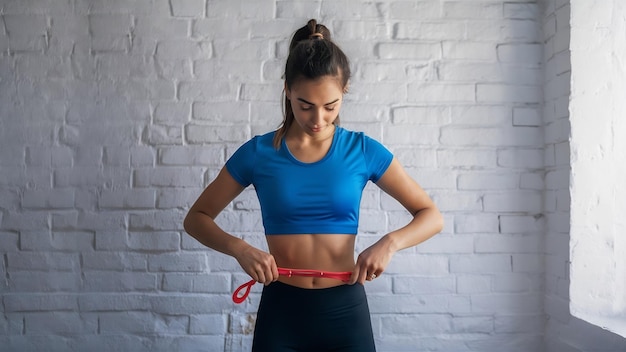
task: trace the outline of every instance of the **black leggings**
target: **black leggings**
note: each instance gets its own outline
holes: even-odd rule
[[[370,315],[364,288],[362,284],[346,285],[322,289],[304,289],[278,282],[274,282],[263,289],[255,327],[252,351],[256,352],[311,351],[346,351],[371,352],[375,351]]]

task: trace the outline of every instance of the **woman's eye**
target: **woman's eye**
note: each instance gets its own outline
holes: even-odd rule
[[[335,109],[335,107],[327,107],[326,110],[329,111],[334,111]]]
[[[301,110],[306,111],[310,110],[312,108],[309,106],[301,106]]]

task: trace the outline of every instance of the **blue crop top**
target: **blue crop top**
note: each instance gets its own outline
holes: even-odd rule
[[[300,162],[290,153],[283,138],[281,148],[277,150],[273,145],[274,132],[254,137],[239,148],[227,162],[226,167],[233,178],[244,187],[253,183],[260,203],[265,234],[335,233],[342,234],[357,234],[361,198],[363,189],[368,181],[377,182],[387,169],[393,158],[393,154],[381,144],[361,132],[349,131],[337,126],[330,149],[321,160],[311,163]]]

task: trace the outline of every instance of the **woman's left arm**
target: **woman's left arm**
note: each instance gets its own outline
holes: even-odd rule
[[[355,269],[353,273],[351,283],[362,283],[366,280],[373,280],[372,275],[379,276],[385,269],[392,257],[397,251],[417,245],[427,240],[442,230],[443,226],[443,217],[432,200],[426,193],[408,174],[395,157],[383,175],[376,183],[382,190],[394,198],[412,214],[413,218],[406,226],[388,233],[374,244],[359,254]]]

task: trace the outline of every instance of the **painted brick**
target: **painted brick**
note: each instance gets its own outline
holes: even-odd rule
[[[199,80],[218,81],[229,81],[246,82],[246,84],[252,84],[260,81],[259,71],[266,68],[263,63],[248,60],[238,57],[238,61],[225,61],[221,58],[205,60],[203,59],[193,61],[193,71],[195,79]],[[275,86],[276,98],[283,85],[281,81],[276,81],[282,76],[282,72],[270,75],[264,82],[275,82]],[[229,105],[241,104],[241,102],[228,101]],[[228,55],[237,55],[233,52],[228,52]],[[280,70],[284,70],[283,66]]]
[[[128,247],[137,250],[151,250],[149,249],[160,251],[175,251],[180,249],[180,236],[178,232],[164,231],[160,231],[158,232],[130,232],[128,238]]]
[[[3,18],[7,34],[11,37],[13,35],[32,35],[45,34],[48,28],[50,27],[49,20],[46,16],[34,14],[11,14],[3,16]]]
[[[155,296],[150,298],[151,306],[151,311],[157,314],[181,316],[196,314],[209,314],[222,313],[223,307],[227,304],[232,305],[232,299],[230,294],[217,296],[215,295],[180,295],[164,296],[166,295]]]
[[[542,229],[546,220],[541,216],[528,216],[522,215],[518,216],[512,215],[503,215],[499,217],[499,225],[501,233],[539,233]]]
[[[61,209],[72,208],[74,205],[74,189],[53,189],[51,190],[30,190],[25,192],[22,199],[22,205],[24,208],[41,209]]]
[[[170,0],[171,7],[172,11],[172,15],[178,17],[197,17],[201,18],[204,17],[206,6],[206,0]]]
[[[216,33],[220,33],[220,38],[227,39],[241,40],[243,38],[247,39],[249,37],[252,30],[250,26],[242,26],[242,21],[234,21],[228,18],[222,18],[221,15],[217,16],[209,11],[208,15],[209,19],[195,19],[191,25],[191,38],[202,39],[212,39]],[[218,18],[212,18],[214,17],[220,17]]]
[[[499,229],[499,220],[497,216],[492,214],[460,214],[455,216],[454,229],[456,233],[497,233]]]
[[[388,140],[387,144],[392,145],[437,145],[439,136],[438,133],[438,128],[433,126],[403,125],[392,125],[384,129],[384,135],[383,139]]]
[[[247,0],[238,2],[208,1],[208,11],[207,16],[212,17],[232,19],[253,19],[257,20],[264,19],[270,19],[274,20],[274,1],[270,0],[257,0],[255,1]]]
[[[502,149],[498,151],[498,165],[503,167],[514,168],[539,169],[543,166],[543,151],[540,149],[526,149],[516,148],[514,149]]]
[[[404,67],[396,64],[380,63],[365,63],[359,67],[357,73],[360,78],[365,82],[401,81],[406,80],[406,73]]]
[[[86,292],[145,292],[156,291],[157,287],[157,275],[155,274],[144,273],[116,272],[90,272],[83,272],[83,290]]]
[[[117,333],[134,333],[139,334],[154,333],[169,332],[181,334],[185,332],[188,324],[188,318],[180,316],[166,316],[155,314],[148,312],[115,312],[113,313],[103,313],[99,314],[99,323],[100,331],[106,334]]]
[[[434,276],[422,277],[406,276],[396,276],[393,281],[393,292],[403,294],[413,293],[414,294],[447,294],[456,293],[456,282],[453,276],[432,277]]]
[[[129,190],[123,190],[115,191],[107,190],[102,192],[99,198],[99,207],[102,209],[150,209],[155,207],[155,191],[148,189],[131,189]]]
[[[223,273],[197,274],[188,274],[168,273],[163,276],[162,288],[164,291],[177,292],[211,293],[228,293],[231,289],[231,284],[230,275]]]
[[[229,123],[245,123],[250,121],[250,109],[249,104],[240,102],[224,102],[208,103],[198,102],[193,104],[192,111],[192,115],[194,120],[206,121],[212,123],[228,122]]]
[[[158,191],[157,198],[156,209],[170,209],[190,206],[194,202],[198,195],[202,192],[203,188],[201,187],[195,187],[193,188],[179,188],[165,189]]]
[[[427,189],[447,189],[454,188],[457,181],[457,173],[446,170],[419,168],[406,168],[407,173],[415,180],[420,180],[421,186]]]
[[[71,312],[40,312],[25,314],[25,333],[29,335],[56,334],[66,334],[70,333],[77,334],[93,334],[97,332],[98,328],[98,317],[91,314],[79,314]]]
[[[540,313],[542,308],[542,299],[541,294],[517,294],[513,295],[509,294],[496,294],[474,295],[471,298],[472,308],[473,312],[488,313],[496,313],[506,311],[511,313],[524,314]]]
[[[0,233],[0,252],[15,252],[19,250],[19,233],[2,231]],[[4,260],[2,263],[4,269]],[[1,221],[1,216],[0,219]]]
[[[79,214],[77,226],[86,230],[103,230],[107,231],[122,230],[127,228],[126,221],[126,217],[124,213],[115,213],[115,212],[100,214],[93,212],[85,212]],[[91,200],[91,204],[96,201]]]
[[[35,293],[46,292],[77,292],[81,287],[80,275],[75,273],[59,272],[44,272],[22,271],[16,271],[10,273],[7,287],[13,292],[31,292]]]
[[[99,56],[97,59],[97,64],[103,72],[103,76],[119,79],[123,77],[127,78],[130,77],[142,79],[145,78],[156,78],[157,72],[155,64],[153,59],[127,57],[114,55],[109,55],[105,56]]]
[[[513,253],[512,258],[513,272],[529,273],[534,274],[539,273],[543,273],[544,269],[543,256],[538,254],[520,253]],[[539,247],[539,244],[534,245]]]
[[[440,6],[436,3],[425,1],[394,1],[389,4],[389,14],[391,18],[396,19],[412,20],[419,19],[426,19],[439,18],[441,13]]]
[[[532,291],[536,286],[542,285],[539,275],[534,276],[524,273],[519,274],[515,273],[513,274],[508,274],[504,275],[502,274],[494,275],[492,280],[493,282],[493,291],[506,293],[507,292],[520,293]]]
[[[474,239],[470,236],[456,236],[447,234],[448,230],[444,228],[441,234],[419,245],[416,250],[418,253],[431,254],[468,254],[474,252]],[[446,222],[447,225],[450,222]]]
[[[387,228],[385,219],[386,219],[384,211],[377,211],[365,210],[361,211],[359,221],[359,232],[366,233],[372,233],[376,234],[385,232]]]
[[[4,296],[4,306],[5,312],[33,312],[56,311],[72,311],[78,309],[78,302],[75,294],[62,294],[20,293],[18,294],[9,294]]]
[[[545,189],[545,184],[543,178],[544,174],[534,173],[521,174],[520,185],[520,189],[533,190],[538,190],[540,191]]]
[[[494,234],[483,234],[475,239],[475,253],[535,253],[539,251],[542,245],[542,238],[537,235],[516,235]],[[516,260],[514,256],[514,266],[517,261],[519,266],[524,265],[524,256],[521,256]],[[540,265],[543,264],[541,260],[534,262]]]
[[[320,5],[321,1],[302,1],[298,0],[294,1],[282,1],[280,0],[276,2],[276,17],[278,18],[291,17],[295,14],[305,15],[315,19],[319,14]]]
[[[520,212],[539,213],[541,208],[542,198],[540,193],[524,192],[513,192],[506,194],[486,194],[484,197],[484,206],[486,211],[511,212]]]
[[[119,0],[112,0],[112,2],[108,4],[97,3],[91,4],[77,4],[76,11],[81,14],[89,13],[118,14],[154,15],[159,14],[169,14],[169,5],[168,0],[154,0],[148,3],[138,0],[131,0],[127,1]]]
[[[148,261],[148,268],[150,271],[169,272],[201,272],[208,269],[208,265],[205,254],[201,253],[178,253],[174,254],[166,254],[150,255]]]
[[[542,61],[543,48],[541,44],[531,44],[517,43],[515,44],[501,44],[497,46],[497,52],[499,62],[522,64],[527,65],[540,65]]]
[[[95,293],[88,295],[80,295],[78,298],[78,306],[82,312],[92,312],[101,311],[106,312],[117,311],[121,312],[137,310],[145,311],[151,309],[152,300],[152,296],[144,294],[134,294],[130,293],[122,295],[118,293],[104,294],[106,293]]]
[[[137,14],[134,14],[134,25],[133,30],[138,38],[160,40],[165,38],[169,39],[180,38],[178,39],[189,38],[191,26],[188,19],[182,18],[173,18],[169,16],[145,16]]]
[[[22,231],[20,237],[20,248],[25,251],[90,251],[94,249],[94,233],[86,231],[69,231],[59,230],[50,232],[32,231]]]
[[[446,59],[461,60],[495,61],[496,57],[496,47],[493,43],[477,42],[465,40],[461,41],[442,41],[442,57]]]
[[[540,8],[536,5],[538,4],[529,3],[504,3],[504,18],[523,19],[533,19],[538,17]]]
[[[460,167],[465,168],[469,167],[474,168],[489,168],[496,165],[497,156],[496,151],[488,149],[474,148],[471,150],[464,149],[458,150],[451,148],[437,151],[437,162],[440,167]]]
[[[187,54],[189,59],[204,59],[212,57],[212,47],[211,43],[199,41],[193,41],[187,40],[185,41],[177,40],[175,41],[162,41],[157,44],[156,57],[159,59],[175,59],[179,58],[179,53],[183,52]]]
[[[475,255],[457,256],[450,258],[450,271],[454,273],[474,274],[485,273],[494,273],[511,272],[512,268],[510,255],[502,254],[490,254],[488,255]]]
[[[476,4],[462,1],[457,1],[455,2],[447,2],[442,4],[442,11],[443,17],[450,19],[465,19],[469,18],[484,19],[497,19],[502,17],[502,4],[498,3],[481,3],[478,7]]]
[[[503,103],[534,103],[539,104],[542,100],[542,91],[540,87],[532,86],[518,86],[498,84],[482,84],[478,83],[476,87],[476,98],[478,102]]]
[[[381,318],[382,335],[391,334],[409,334],[417,332],[421,334],[444,334],[452,331],[452,325],[451,316],[444,314],[414,314],[410,315],[405,315],[397,317]]]
[[[487,82],[499,82],[503,80],[505,67],[497,63],[487,62],[469,62],[447,61],[439,64],[438,69],[438,77],[444,81],[456,81],[475,82],[477,81],[482,83]]]
[[[78,254],[74,253],[46,252],[22,252],[20,253],[7,253],[7,268],[9,271],[18,270],[51,271],[55,270],[62,271],[76,271],[80,266]]]
[[[151,126],[146,129],[146,138],[148,142],[153,145],[181,145],[183,142],[183,133],[181,128],[177,126],[162,126],[154,125],[156,126]]]
[[[491,275],[483,274],[465,274],[457,275],[457,292],[460,294],[469,294],[484,293],[488,293],[492,292],[492,280]],[[507,272],[504,274],[508,276],[511,274]]]
[[[444,124],[450,122],[450,108],[443,106],[428,106],[424,107],[420,106],[409,106],[405,107],[392,108],[392,121],[394,124],[413,123],[421,125],[428,124]]]
[[[87,270],[99,270],[122,271],[147,271],[147,254],[117,252],[97,252],[82,256],[82,267]]]
[[[394,28],[394,39],[404,40],[411,39],[415,40],[432,41],[440,40],[461,39],[465,37],[465,26],[463,23],[451,21],[421,21],[419,22],[401,22],[396,24]]]
[[[452,314],[462,314],[470,312],[470,297],[459,295],[427,295],[417,296],[411,294],[407,295],[373,295],[368,298],[371,314],[412,314],[419,313]],[[396,304],[391,303],[396,301]]]
[[[468,174],[460,174],[457,179],[457,188],[460,190],[479,190],[488,188],[492,190],[496,190],[500,189],[504,190],[517,188],[519,181],[519,175],[512,173],[476,173],[475,172]]]
[[[452,194],[450,193],[438,193],[434,192],[431,196],[433,200],[437,205],[440,211],[446,212],[461,211],[479,211],[483,209],[482,199],[477,195],[473,194],[457,193]]]
[[[440,44],[424,43],[413,43],[411,44],[399,42],[395,42],[393,43],[381,43],[376,46],[376,57],[383,59],[400,59],[423,60],[439,59],[442,56]]]
[[[494,318],[489,316],[483,317],[480,316],[476,317],[452,317],[452,326],[454,331],[469,333],[492,333],[494,330]]]
[[[437,155],[435,149],[423,148],[406,148],[398,147],[394,149],[394,154],[404,167],[435,167],[437,164]]]
[[[227,327],[227,316],[220,314],[204,314],[200,315],[194,315],[190,317],[190,321],[189,330],[190,334],[207,335],[219,335],[223,334]]]
[[[426,255],[396,255],[393,260],[388,266],[385,273],[394,274],[413,274],[436,275],[441,275],[449,273],[449,260],[446,256]]]
[[[477,128],[471,127],[452,127],[442,129],[441,134],[441,142],[445,144],[458,145],[499,146],[524,146],[529,147],[534,146],[542,140],[542,136],[538,128],[528,127],[516,127],[508,129],[488,127]]]
[[[180,82],[178,88],[178,99],[185,101],[193,101],[216,102],[231,100],[235,100],[237,93],[237,87],[229,82],[191,81],[193,82]]]
[[[368,39],[377,41],[390,39],[392,31],[391,26],[385,23],[379,23],[359,20],[355,21],[351,19],[358,18],[358,15],[348,20],[339,21],[333,26],[333,30],[336,36],[340,36],[344,40],[368,38]],[[366,7],[372,8],[376,6],[376,4],[367,4]],[[361,8],[359,8],[355,13],[360,13]],[[334,3],[341,5],[340,1]],[[373,11],[377,11],[375,8]]]
[[[134,183],[134,187],[147,187],[151,186],[174,187],[196,187],[202,184],[202,169],[195,167],[168,167],[151,168],[147,169],[147,168],[136,169],[133,175]]]
[[[514,42],[535,42],[541,38],[540,27],[535,20],[526,20],[500,21],[476,19],[467,21],[467,30],[465,34],[468,38],[471,38],[476,41]]]
[[[429,84],[417,83],[408,85],[408,101],[413,102],[448,103],[466,103],[475,101],[476,94],[476,90],[473,84],[441,84],[437,83]]]

